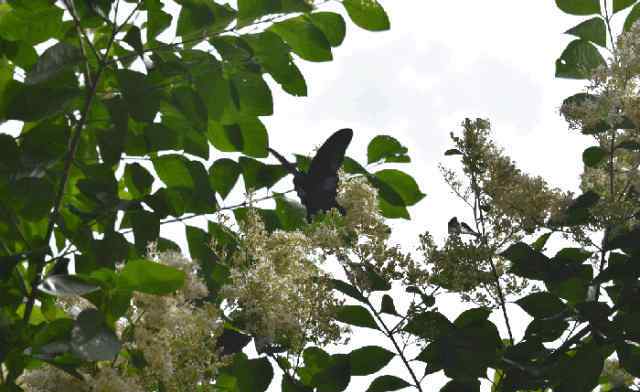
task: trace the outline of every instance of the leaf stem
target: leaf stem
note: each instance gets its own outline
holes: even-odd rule
[[[417,377],[404,354],[404,351],[400,347],[397,342],[394,336],[394,333],[389,329],[384,321],[367,298],[366,304],[376,318],[378,322],[383,329],[383,333],[389,338],[402,361],[410,374],[410,375],[414,382],[414,386],[418,391],[423,392],[423,390]]]
[[[53,206],[44,240],[45,243],[49,243],[53,234],[54,228],[59,216],[61,207],[71,170],[72,165],[80,143],[81,135],[88,117],[90,109],[96,94],[101,75],[106,67],[105,63],[101,61],[95,75],[93,80],[88,80],[86,84],[87,91],[80,118],[76,124],[74,133],[70,141],[64,166],[62,175],[54,201]],[[28,324],[33,308],[35,302],[36,292],[36,287],[45,266],[44,255],[38,261],[35,273],[30,284],[30,293],[27,300],[23,317],[23,324]],[[114,22],[114,27],[112,35],[107,48],[107,54],[119,29]],[[72,9],[68,8],[69,13],[73,13]],[[65,0],[65,4],[69,7],[69,5]]]

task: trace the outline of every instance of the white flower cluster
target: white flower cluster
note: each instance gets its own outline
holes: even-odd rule
[[[87,374],[83,374],[83,379],[77,378],[61,370],[49,365],[43,367],[25,372],[18,380],[18,385],[28,392],[55,392],[59,391],[72,392],[142,392],[143,390],[136,377],[127,376],[123,377],[119,372],[109,366],[101,367],[92,375]]]
[[[196,390],[198,386],[209,382],[223,362],[217,354],[216,341],[222,331],[223,325],[216,307],[208,302],[196,307],[194,301],[205,297],[209,294],[206,285],[198,275],[194,263],[177,252],[158,252],[153,246],[148,249],[148,256],[161,263],[184,271],[186,276],[184,286],[173,295],[157,296],[138,293],[134,294],[134,308],[130,318],[133,322],[133,340],[126,343],[129,348],[141,351],[147,364],[142,370],[142,378],[145,385],[155,389],[161,384],[166,391],[175,392]]]
[[[162,296],[134,293],[132,306],[127,315],[116,323],[116,329],[129,355],[120,355],[115,362],[101,362],[92,367],[84,367],[79,370],[84,379],[79,379],[49,365],[26,372],[19,380],[19,384],[26,392],[52,392],[56,391],[83,392],[130,392],[163,390],[169,392],[184,392],[197,390],[210,383],[219,368],[225,364],[218,354],[217,339],[222,331],[223,323],[215,306],[207,302],[196,305],[195,301],[208,297],[207,287],[200,277],[194,263],[177,252],[159,252],[153,244],[148,250],[148,257],[157,262],[182,270],[186,277],[184,286],[174,294]],[[83,300],[70,300],[65,303],[66,310],[73,311],[90,306]],[[144,364],[141,368],[133,366],[131,353],[141,353]]]
[[[241,226],[241,236],[240,247],[227,261],[231,267],[230,283],[222,288],[221,292],[236,320],[240,320],[246,329],[256,336],[270,342],[295,349],[301,348],[308,343],[323,344],[338,341],[342,331],[332,319],[335,308],[339,303],[333,296],[325,275],[316,264],[312,242],[306,235],[299,231],[288,232],[280,231],[268,232],[255,210],[250,210]]]

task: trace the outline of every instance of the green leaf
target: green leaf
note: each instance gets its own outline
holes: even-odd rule
[[[48,275],[38,287],[38,290],[51,295],[64,297],[65,296],[79,296],[99,290],[100,287],[86,281],[86,279],[73,275]]]
[[[634,4],[637,0],[613,0],[613,13],[616,13],[627,8],[628,7]]]
[[[135,245],[136,249],[140,255],[145,254],[147,247],[150,242],[156,241],[159,236],[160,226],[159,217],[156,215],[147,211],[127,211],[125,218],[129,218],[134,232]]]
[[[343,305],[338,308],[336,314],[336,320],[352,325],[362,327],[370,328],[374,329],[378,329],[377,325],[375,321],[369,312],[364,307],[357,305]]]
[[[267,15],[277,13],[306,12],[311,11],[312,7],[307,1],[303,0],[238,0],[238,11],[239,26],[244,26],[261,17]]]
[[[263,392],[267,390],[272,380],[274,375],[272,366],[267,357],[261,357],[263,358],[251,359],[234,364],[234,373],[237,377],[239,392]]]
[[[31,221],[38,221],[48,216],[52,207],[55,194],[54,189],[49,181],[39,178],[28,177],[22,178],[16,181],[12,189],[12,204],[13,208],[20,212],[22,218]]]
[[[352,351],[349,355],[352,375],[358,376],[374,374],[386,366],[395,355],[395,354],[381,347],[375,346],[365,346]]]
[[[579,196],[570,204],[566,210],[566,217],[563,223],[567,225],[575,225],[584,224],[588,222],[590,216],[589,209],[596,205],[600,199],[599,195],[593,191],[588,191]]]
[[[593,342],[584,344],[578,348],[573,356],[565,356],[550,370],[553,389],[560,391],[585,391],[583,392],[592,391],[598,384],[598,380],[603,368],[605,358],[600,347]]]
[[[317,28],[321,30],[332,47],[336,47],[341,45],[345,37],[346,31],[346,23],[341,15],[333,12],[315,12],[308,15],[310,20]]]
[[[427,195],[421,192],[415,180],[407,174],[401,171],[394,169],[385,169],[374,173],[375,178],[391,188],[396,193],[400,196],[402,204],[398,204],[396,200],[390,200],[383,196],[388,201],[392,204],[397,205],[410,206],[415,204]]]
[[[628,140],[620,143],[615,147],[616,149],[620,148],[636,152],[640,152],[640,143],[639,143],[635,141]]]
[[[266,72],[270,74],[277,83],[288,93],[295,96],[307,96],[307,87],[303,76],[298,68],[293,61],[290,54],[290,49],[282,40],[279,36],[269,31],[265,31],[258,34],[246,35],[242,37],[253,50],[253,56]]]
[[[621,343],[617,348],[617,352],[620,362],[620,366],[632,375],[636,377],[640,377],[640,348],[631,344]]]
[[[306,216],[306,208],[298,202],[281,196],[275,196],[276,206],[276,213],[283,229],[286,230],[297,230],[307,225]]]
[[[76,47],[63,42],[58,42],[44,51],[33,68],[27,74],[25,78],[25,83],[30,84],[36,84],[50,79],[62,72],[71,69],[83,59],[82,52]]]
[[[454,325],[459,328],[472,327],[477,324],[482,322],[486,322],[491,313],[489,309],[482,307],[478,308],[473,308],[466,310],[458,316],[454,322]]]
[[[194,181],[191,175],[188,165],[188,160],[183,156],[175,154],[164,155],[154,159],[153,162],[155,170],[162,181],[169,187],[175,187],[194,188]]]
[[[558,7],[564,12],[573,15],[581,15],[600,14],[600,0],[555,0]]]
[[[456,149],[450,149],[446,151],[445,151],[444,155],[446,156],[457,155],[463,155],[463,154],[460,150]]]
[[[355,24],[364,29],[372,31],[381,31],[388,30],[390,27],[389,19],[383,7],[375,0],[343,0],[342,3],[351,19]]]
[[[568,45],[556,62],[556,77],[564,78],[583,79],[589,78],[593,70],[599,66],[606,64],[604,59],[597,49],[588,41],[580,38],[569,43]]]
[[[385,294],[382,299],[381,302],[381,308],[380,312],[394,315],[399,316],[396,309],[392,298],[387,294]]]
[[[366,298],[361,294],[359,290],[350,284],[346,282],[340,280],[334,279],[330,279],[331,282],[334,289],[340,291],[340,292],[353,298],[362,303],[366,303]]]
[[[221,349],[221,355],[229,355],[241,352],[244,347],[252,340],[251,336],[242,333],[234,329],[225,327],[222,333],[218,338],[216,342],[216,347]]]
[[[323,369],[322,369],[312,377],[311,384],[317,387],[317,392],[340,392],[347,388],[350,381],[350,363],[348,355],[340,354],[334,354],[329,359]]]
[[[270,188],[276,184],[281,179],[287,175],[287,171],[280,165],[266,165],[259,161],[250,158],[240,157],[239,162],[242,172],[246,190],[249,191],[250,189],[257,190],[263,188],[263,187]]]
[[[480,385],[481,385],[479,380],[450,380],[444,387],[440,389],[440,392],[480,392]]]
[[[228,196],[236,183],[242,171],[241,166],[233,160],[227,158],[223,158],[215,161],[209,169],[209,179],[211,187],[224,199]]]
[[[409,319],[408,324],[402,329],[405,331],[417,336],[430,340],[434,340],[450,332],[454,326],[445,316],[438,312],[434,311],[428,311],[419,313]]]
[[[605,21],[600,17],[594,17],[579,24],[565,32],[565,34],[570,34],[594,43],[602,47],[606,47],[607,43],[606,36],[606,28]]]
[[[146,75],[141,73],[125,69],[116,70],[116,76],[129,111],[134,120],[151,123],[155,118],[160,106],[160,98],[159,91],[155,86],[151,84]]]
[[[395,219],[399,218],[406,219],[411,219],[409,213],[406,207],[393,205],[388,202],[379,196],[378,201],[378,206],[382,215],[386,218],[391,219]]]
[[[585,166],[590,167],[596,167],[607,157],[607,152],[602,148],[598,146],[593,146],[584,150],[582,157]]]
[[[549,259],[543,254],[535,250],[528,245],[520,242],[512,245],[502,253],[500,255],[511,261],[511,271],[515,274],[519,276],[531,279],[542,280],[546,278],[549,267]]]
[[[171,15],[162,10],[163,4],[158,0],[143,0],[147,10],[147,21],[146,25],[147,29],[147,42],[154,41],[158,35],[171,25],[172,18]]]
[[[128,30],[123,40],[125,42],[128,44],[140,55],[143,53],[143,47],[140,30],[137,26],[133,25]]]
[[[556,316],[567,309],[563,302],[554,295],[547,292],[537,292],[531,294],[516,301],[517,304],[531,316],[535,318],[544,318]]]
[[[104,317],[97,309],[86,309],[80,313],[75,321],[71,334],[71,347],[73,354],[87,361],[102,361],[106,360],[111,361],[118,355],[121,345],[116,335],[105,323]]]
[[[378,377],[372,382],[366,392],[380,392],[393,391],[405,388],[411,386],[409,383],[395,376],[389,375],[384,375]]]
[[[548,240],[552,234],[554,232],[548,232],[539,236],[536,240],[536,241],[531,244],[532,249],[533,249],[538,252],[542,252],[545,248],[545,246]]]
[[[588,251],[581,248],[563,248],[554,256],[553,260],[556,262],[568,262],[577,264],[581,264],[585,261],[589,259],[594,253]]]
[[[207,132],[208,114],[207,108],[198,94],[192,89],[186,86],[180,86],[173,89],[172,94],[172,103],[197,132]]]
[[[184,285],[185,273],[175,268],[158,263],[141,259],[128,261],[118,276],[118,280],[117,287],[124,290],[138,291],[143,293],[160,295],[173,293]]]
[[[241,25],[250,23],[252,21],[262,16],[279,12],[281,9],[281,1],[273,0],[238,0],[238,18]]]
[[[140,198],[150,193],[154,178],[143,166],[138,163],[126,164],[124,175],[124,180],[127,188],[134,198]]]
[[[51,86],[46,84],[29,85],[13,80],[5,85],[2,99],[3,107],[0,108],[0,118],[11,119],[28,122],[34,122],[56,114],[64,110],[71,101],[80,95],[81,91],[75,86]]]
[[[31,9],[24,7],[17,7],[11,8],[6,4],[0,4],[0,37],[10,41],[23,41],[34,46],[49,39],[58,38],[63,28],[63,9],[56,6],[49,6]]]
[[[172,128],[160,123],[152,123],[144,127],[144,137],[146,144],[146,148],[147,152],[154,152],[170,150],[178,150],[182,147],[179,133]],[[163,122],[167,123],[168,119],[163,116]]]
[[[545,342],[551,342],[560,338],[565,332],[569,326],[568,322],[560,318],[556,318],[554,319],[534,319],[527,327],[525,331],[525,338],[529,340]]]
[[[273,98],[269,87],[260,75],[249,73],[241,73],[230,78],[231,86],[231,95],[235,94],[237,107],[239,111],[248,116],[269,116],[273,114]]]
[[[313,392],[313,388],[306,386],[297,381],[286,374],[282,376],[281,392]]]
[[[236,17],[236,11],[227,4],[223,5],[211,1],[191,0],[180,1],[182,6],[177,23],[176,34],[183,37],[188,36],[194,37],[196,33],[204,31],[209,32],[217,32],[222,30],[228,26]],[[192,46],[199,41],[194,40],[188,44]],[[204,41],[205,34],[201,34]]]
[[[640,3],[636,3],[633,7],[627,16],[625,20],[623,29],[626,32],[630,31],[635,22],[640,18]]]
[[[267,157],[268,135],[266,129],[260,120],[256,118],[249,119],[240,119],[237,124],[225,125],[210,121],[207,134],[208,138],[215,148],[224,152],[234,152],[241,151],[248,155],[255,157]]]
[[[305,60],[318,62],[332,60],[331,45],[321,30],[309,21],[303,15],[285,20],[281,22],[274,23],[269,29],[280,36],[291,48],[295,53]]]
[[[369,144],[367,150],[367,163],[369,164],[383,160],[386,162],[406,162],[411,161],[407,155],[408,149],[400,144],[397,140],[391,136],[385,135],[377,135]]]

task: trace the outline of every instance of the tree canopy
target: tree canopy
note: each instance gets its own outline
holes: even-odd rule
[[[389,18],[377,0],[338,0],[342,12],[315,0],[238,0],[234,6],[215,0],[10,0],[0,3],[0,119],[16,126],[16,134],[0,134],[0,391],[230,391],[340,392],[358,376],[372,376],[367,391],[429,390],[430,375],[442,372],[449,380],[441,391],[480,391],[482,381],[493,391],[638,391],[640,368],[640,181],[640,97],[640,4],[635,0],[555,0],[561,12],[588,18],[565,32],[574,37],[556,62],[556,77],[586,79],[587,89],[563,100],[561,112],[572,129],[591,136],[595,144],[584,151],[580,195],[551,187],[543,178],[523,172],[493,139],[489,119],[464,119],[444,155],[459,166],[441,166],[444,181],[469,209],[452,214],[444,242],[423,232],[415,255],[392,243],[389,219],[410,219],[409,209],[426,197],[414,179],[399,168],[410,163],[409,148],[393,135],[378,135],[368,143],[366,164],[350,158],[344,130],[316,154],[306,151],[286,163],[269,143],[269,133],[261,119],[274,113],[272,87],[297,97],[307,95],[306,79],[296,64],[301,61],[326,62],[346,38],[348,24],[377,33],[390,28]],[[438,310],[440,293],[456,293],[468,308],[451,321]],[[160,236],[161,225],[183,221],[189,256],[171,239]],[[290,179],[291,173],[320,187],[296,186],[301,202],[271,188]],[[359,327],[377,332],[382,341],[355,348],[343,345]],[[513,301],[532,318],[524,333],[514,331],[506,304]],[[332,202],[312,209],[305,192],[326,191]],[[233,192],[247,192],[241,203],[223,205]],[[403,366],[403,374],[389,374],[387,366],[394,359]],[[189,224],[189,218],[207,218],[207,230]],[[624,14],[623,30],[616,35],[613,18]],[[488,318],[494,311],[502,317],[500,328]],[[281,164],[262,162],[271,152]],[[550,256],[555,241],[566,246]]]

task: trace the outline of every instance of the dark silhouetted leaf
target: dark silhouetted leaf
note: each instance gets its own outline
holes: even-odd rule
[[[373,374],[384,368],[395,355],[395,354],[381,347],[375,346],[365,346],[352,351],[349,355],[351,370],[351,374],[357,376],[368,375]]]
[[[395,376],[389,375],[384,375],[376,378],[370,385],[367,390],[367,392],[379,392],[394,391],[405,388],[410,386],[411,384]]]
[[[373,317],[368,310],[361,306],[357,305],[342,305],[337,309],[336,314],[336,320],[352,325],[362,327],[370,328],[374,329],[378,329],[377,325]]]
[[[607,155],[607,152],[599,146],[593,146],[584,150],[582,157],[584,162],[585,166],[590,167],[595,167],[599,165],[604,160]]]

